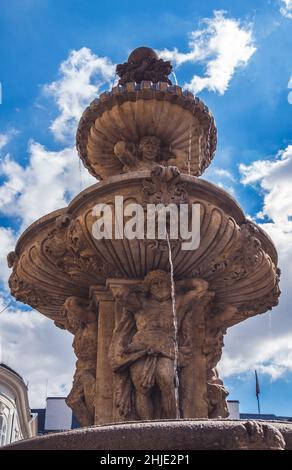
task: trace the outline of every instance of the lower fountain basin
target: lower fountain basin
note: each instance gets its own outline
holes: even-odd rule
[[[216,420],[168,420],[164,421],[129,422],[118,424],[89,427],[65,432],[51,434],[17,442],[5,447],[8,450],[292,450],[292,423],[274,421]]]

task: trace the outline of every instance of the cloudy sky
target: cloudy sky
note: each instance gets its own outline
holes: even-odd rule
[[[272,312],[259,316],[229,330],[220,369],[230,393],[230,399],[240,399],[242,412],[256,412],[254,369],[259,370],[262,412],[292,416],[292,140],[292,0],[216,1],[202,2],[198,0],[136,2],[131,0],[102,2],[89,0],[0,0],[0,78],[2,93],[0,114],[0,311],[7,307],[0,315],[0,359],[13,367],[28,381],[31,407],[43,406],[46,394],[64,396],[70,389],[75,360],[71,347],[72,335],[56,328],[48,319],[11,299],[7,286],[9,271],[6,265],[6,255],[13,248],[20,233],[35,219],[53,210],[64,206],[82,189],[95,182],[79,164],[74,145],[74,135],[81,112],[101,91],[111,86],[115,80],[115,64],[125,61],[129,52],[139,45],[151,46],[173,61],[178,82],[200,96],[212,110],[217,123],[219,139],[215,160],[203,177],[229,190],[236,197],[246,213],[260,224],[272,237],[277,247],[282,275],[280,304]]]

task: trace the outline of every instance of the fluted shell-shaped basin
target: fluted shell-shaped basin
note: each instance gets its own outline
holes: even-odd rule
[[[115,174],[119,174],[124,172],[122,164],[114,153],[114,146],[119,141],[128,141],[138,144],[141,138],[151,135],[159,138],[163,147],[169,156],[176,159],[174,164],[182,171],[197,176],[201,175],[211,162],[216,147],[217,137],[214,119],[206,106],[190,92],[183,92],[180,86],[170,86],[166,83],[153,83],[144,81],[140,84],[127,83],[125,87],[120,86],[114,87],[112,91],[101,94],[84,112],[79,124],[77,135],[77,148],[81,159],[92,175],[102,179]]]
[[[95,240],[92,235],[92,226],[95,219],[92,214],[93,207],[98,203],[107,203],[113,206],[116,195],[123,195],[125,206],[132,201],[143,205],[160,192],[161,188],[156,189],[149,170],[111,177],[105,182],[101,182],[88,188],[77,196],[68,207],[54,212],[38,220],[25,231],[18,241],[15,251],[15,258],[10,283],[11,292],[17,299],[34,307],[61,325],[62,319],[60,309],[66,298],[72,295],[88,298],[89,288],[93,285],[104,285],[108,277],[136,278],[142,279],[146,273],[157,268],[169,271],[169,256],[165,240],[158,241],[140,240]],[[279,296],[276,251],[269,237],[253,223],[246,220],[242,211],[234,199],[220,188],[201,179],[186,175],[180,175],[174,184],[168,186],[168,191],[164,191],[164,203],[169,199],[176,203],[200,203],[201,233],[201,241],[198,249],[191,251],[183,251],[175,239],[172,244],[172,252],[175,280],[199,276],[208,281],[210,290],[214,291],[217,304],[230,304],[236,307],[239,313],[238,322],[244,317],[263,312],[275,305]]]

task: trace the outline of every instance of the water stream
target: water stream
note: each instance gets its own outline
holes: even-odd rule
[[[178,84],[177,78],[175,73],[175,71],[174,73],[172,70],[171,75],[173,75],[176,87]]]
[[[136,129],[137,137],[138,139],[139,133],[139,127],[137,121],[138,103],[138,94],[139,90],[138,88],[139,86],[136,82],[135,86],[136,90],[136,96],[134,108],[134,117]]]
[[[174,386],[176,409],[176,419],[180,419],[179,396],[179,386],[178,363],[178,357],[179,353],[178,342],[178,325],[176,307],[175,290],[174,275],[174,271],[170,241],[168,232],[166,230],[166,237],[168,246],[169,262],[170,266],[171,284],[171,289],[172,311],[173,315],[174,337]]]
[[[192,142],[192,123],[190,124],[189,133],[189,142],[188,157],[187,164],[188,170],[188,174],[191,175],[191,160]]]

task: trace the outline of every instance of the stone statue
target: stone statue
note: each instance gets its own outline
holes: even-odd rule
[[[162,418],[176,418],[175,381],[175,370],[174,366],[175,354],[175,333],[171,292],[171,282],[169,273],[161,270],[156,270],[147,274],[142,284],[130,288],[125,286],[117,289],[114,293],[116,301],[123,306],[123,312],[120,320],[114,330],[110,353],[112,366],[115,373],[120,375],[120,389],[116,397],[116,406],[120,408],[120,414],[130,413],[131,405],[131,397],[129,386],[123,388],[123,384],[129,384],[125,378],[125,373],[130,378],[134,389],[136,413],[140,419],[152,419],[156,416],[153,404],[153,394],[160,395]],[[190,318],[193,314],[192,305],[194,301],[204,295],[208,287],[207,282],[199,278],[177,282],[176,307],[178,326],[178,369],[183,368],[188,362],[192,347],[192,333],[189,323]]]
[[[170,149],[164,148],[160,139],[153,135],[147,135],[142,138],[138,144],[132,142],[121,140],[116,143],[114,147],[114,153],[123,165],[123,171],[129,171],[145,169],[152,169],[154,165],[158,162],[166,164],[175,163],[176,157],[170,154]]]
[[[216,368],[215,368],[208,371],[207,378],[207,383],[208,405],[208,414],[209,418],[224,418],[228,417],[229,413],[227,404],[226,399],[229,393],[225,388],[222,381],[219,377],[218,372]]]
[[[77,357],[76,368],[73,382],[73,386],[66,400],[67,405],[72,408],[76,417],[82,426],[94,425],[96,366],[97,342],[97,316],[90,309],[88,301],[77,297],[72,296],[66,299],[63,308],[63,314],[66,315],[66,327],[70,332],[74,334],[73,347],[75,353]]]
[[[172,83],[168,77],[172,70],[172,66],[170,62],[159,59],[155,51],[147,47],[141,47],[131,53],[126,63],[117,65],[116,72],[120,78],[119,83],[120,85],[124,85],[129,82],[141,83],[144,80],[156,83],[160,81],[165,82],[171,85]]]

